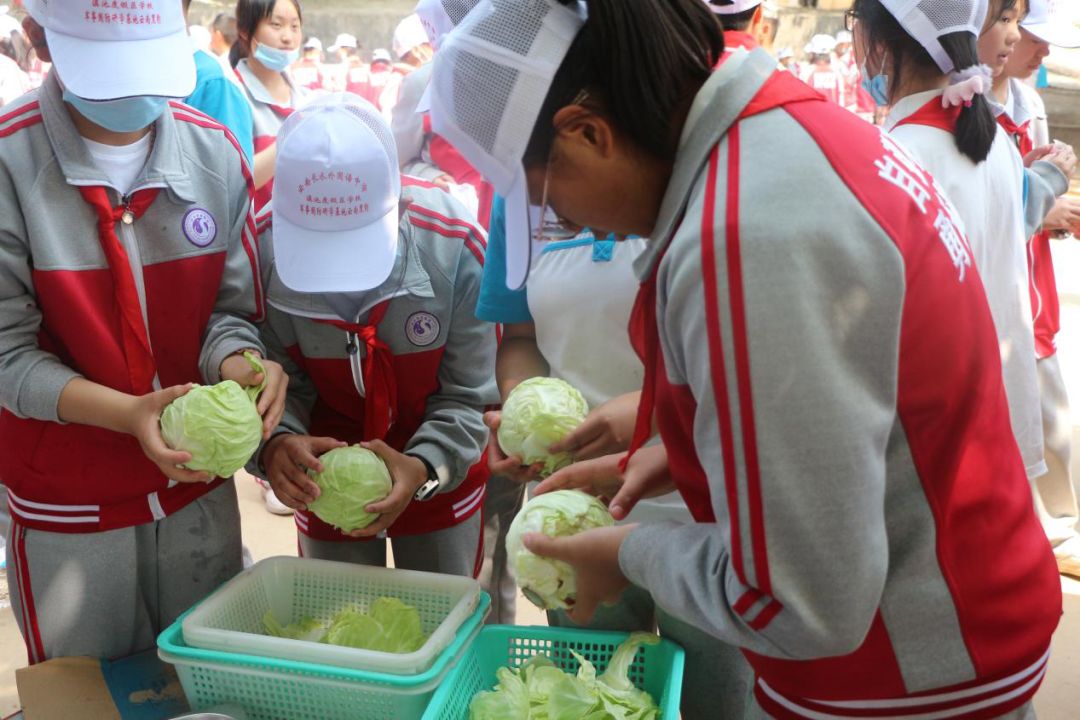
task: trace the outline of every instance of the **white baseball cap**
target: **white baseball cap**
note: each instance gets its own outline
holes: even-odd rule
[[[448,140],[506,201],[506,279],[508,288],[519,289],[526,281],[535,249],[534,230],[540,223],[540,210],[531,205],[522,161],[534,127],[557,70],[588,16],[584,2],[563,5],[553,0],[482,0],[442,42],[434,61],[431,82],[430,107],[433,131]]]
[[[284,285],[296,291],[311,293],[364,291],[381,285],[391,274],[397,253],[401,183],[396,148],[389,125],[375,107],[358,96],[347,93],[328,94],[292,113],[277,135],[277,155],[272,199],[275,266]]]
[[[818,34],[813,36],[808,46],[808,53],[818,55],[828,55],[835,49],[837,42],[832,36],[825,34]]]
[[[414,12],[419,19],[433,48],[437,49],[443,36],[452,31],[476,5],[480,0],[419,0]]]
[[[419,17],[415,13],[408,16],[398,23],[395,29],[392,40],[392,48],[397,58],[402,58],[416,47],[429,42],[427,33]]]
[[[383,48],[378,48],[373,51],[372,56],[372,63],[381,61],[391,64],[393,63],[393,59],[389,51]]]
[[[93,8],[89,2],[76,3],[69,0],[26,0],[26,11],[44,28],[53,63],[58,69],[66,88],[83,99],[98,101],[137,96],[187,97],[195,89],[196,75],[194,57],[180,0],[160,0],[155,3],[127,3],[128,9]]]
[[[303,49],[307,50],[312,49],[323,50],[323,45],[320,39],[316,36],[312,36],[303,44]]]
[[[1080,29],[1061,14],[1050,0],[1029,0],[1029,9],[1027,15],[1019,25],[1037,38],[1051,45],[1064,48],[1075,48],[1080,47]]]
[[[334,43],[330,46],[329,50],[333,52],[339,49],[346,48],[356,49],[358,46],[357,38],[353,35],[346,33],[340,33],[335,39]]]
[[[929,2],[922,0],[881,0],[882,5],[894,16],[908,34],[924,47],[943,73],[951,73],[957,69],[940,42],[941,37],[958,32],[969,32],[979,37],[988,11],[988,0],[936,0]]]
[[[762,0],[706,0],[706,2],[714,13],[720,15],[736,15],[753,9],[762,4]]]

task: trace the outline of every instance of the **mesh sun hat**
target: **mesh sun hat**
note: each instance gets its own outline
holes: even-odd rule
[[[1051,45],[1064,48],[1075,48],[1080,47],[1080,29],[1062,14],[1058,10],[1057,4],[1048,0],[1029,0],[1029,9],[1027,15],[1019,25],[1037,38]]]
[[[427,35],[429,43],[437,50],[443,37],[455,28],[477,4],[480,0],[419,0],[414,12],[420,20]]]
[[[272,198],[275,266],[284,285],[299,292],[358,292],[382,285],[392,271],[397,250],[401,185],[397,154],[390,127],[375,106],[349,92],[326,95],[290,114],[277,135],[277,156]]]
[[[535,245],[533,228],[539,225],[540,211],[531,207],[522,159],[553,78],[588,16],[583,2],[563,5],[552,0],[482,0],[457,28],[443,38],[432,71],[430,102],[433,130],[453,145],[505,199],[507,286],[512,289],[521,288],[528,276]]]
[[[748,11],[757,7],[762,4],[762,0],[705,0],[707,4],[714,13],[720,15],[733,15]]]
[[[180,0],[160,0],[154,3],[126,3],[126,9],[92,7],[90,2],[76,2],[72,0],[26,0],[26,11],[43,27],[54,64],[58,69],[65,87],[78,96],[87,100],[100,101],[139,96],[188,97],[195,88],[196,72],[194,59]]]
[[[924,47],[943,73],[950,73],[958,70],[940,42],[940,37],[957,32],[969,32],[979,37],[988,11],[988,0],[881,0],[882,5],[894,16],[908,34]]]

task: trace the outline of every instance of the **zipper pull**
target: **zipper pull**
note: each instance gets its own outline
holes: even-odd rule
[[[124,225],[132,225],[135,219],[134,213],[130,208],[130,196],[122,196],[121,202],[124,207],[121,219]]]

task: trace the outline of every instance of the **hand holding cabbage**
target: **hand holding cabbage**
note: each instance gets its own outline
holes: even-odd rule
[[[266,473],[266,478],[275,494],[282,503],[295,510],[306,510],[309,504],[315,501],[320,492],[319,487],[308,474],[307,469],[319,473],[325,470],[318,457],[332,450],[345,447],[346,443],[327,437],[315,437],[285,433],[273,438],[265,447],[262,453],[261,463]]]
[[[219,373],[222,381],[232,380],[243,388],[249,388],[257,386],[262,388],[256,398],[256,409],[262,420],[262,436],[264,440],[268,439],[283,417],[289,376],[279,363],[256,356],[250,351],[246,351],[241,354],[235,354],[228,357],[220,364]],[[257,361],[253,364],[249,359],[249,354]]]
[[[576,584],[573,567],[562,560],[538,556],[525,547],[524,537],[535,532],[551,538],[562,538],[593,529],[614,526],[614,519],[603,504],[596,498],[576,490],[563,490],[535,497],[526,503],[510,525],[506,540],[506,547],[511,573],[527,598],[542,609],[567,609],[574,605],[576,594]]]
[[[245,465],[258,448],[262,438],[262,419],[257,409],[256,400],[264,386],[243,388],[234,380],[225,380],[215,385],[195,387],[170,403],[160,415],[161,436],[170,448],[189,453],[192,458],[182,465],[189,470],[207,473],[209,477],[231,477]],[[244,357],[256,374],[266,376],[265,370],[259,358],[251,353],[245,353]]]
[[[535,377],[518,384],[504,402],[497,428],[498,445],[507,456],[519,458],[522,465],[542,464],[540,476],[544,477],[571,463],[573,458],[570,452],[551,453],[551,446],[561,441],[584,421],[588,412],[588,405],[579,391],[564,381],[555,378]]]
[[[357,446],[348,446],[331,450],[318,458],[323,470],[319,472],[309,471],[319,490],[318,498],[308,504],[308,509],[323,521],[347,534],[366,528],[379,517],[379,513],[369,511],[369,506],[386,498],[392,491],[391,471],[381,457],[370,450]]]

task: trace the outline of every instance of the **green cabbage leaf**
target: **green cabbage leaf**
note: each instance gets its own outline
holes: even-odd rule
[[[358,446],[350,446],[330,450],[319,458],[323,466],[322,473],[308,472],[320,489],[320,496],[308,505],[308,509],[323,521],[346,533],[365,528],[373,522],[379,515],[366,512],[365,507],[388,496],[392,487],[391,475],[384,461],[373,452]]]

